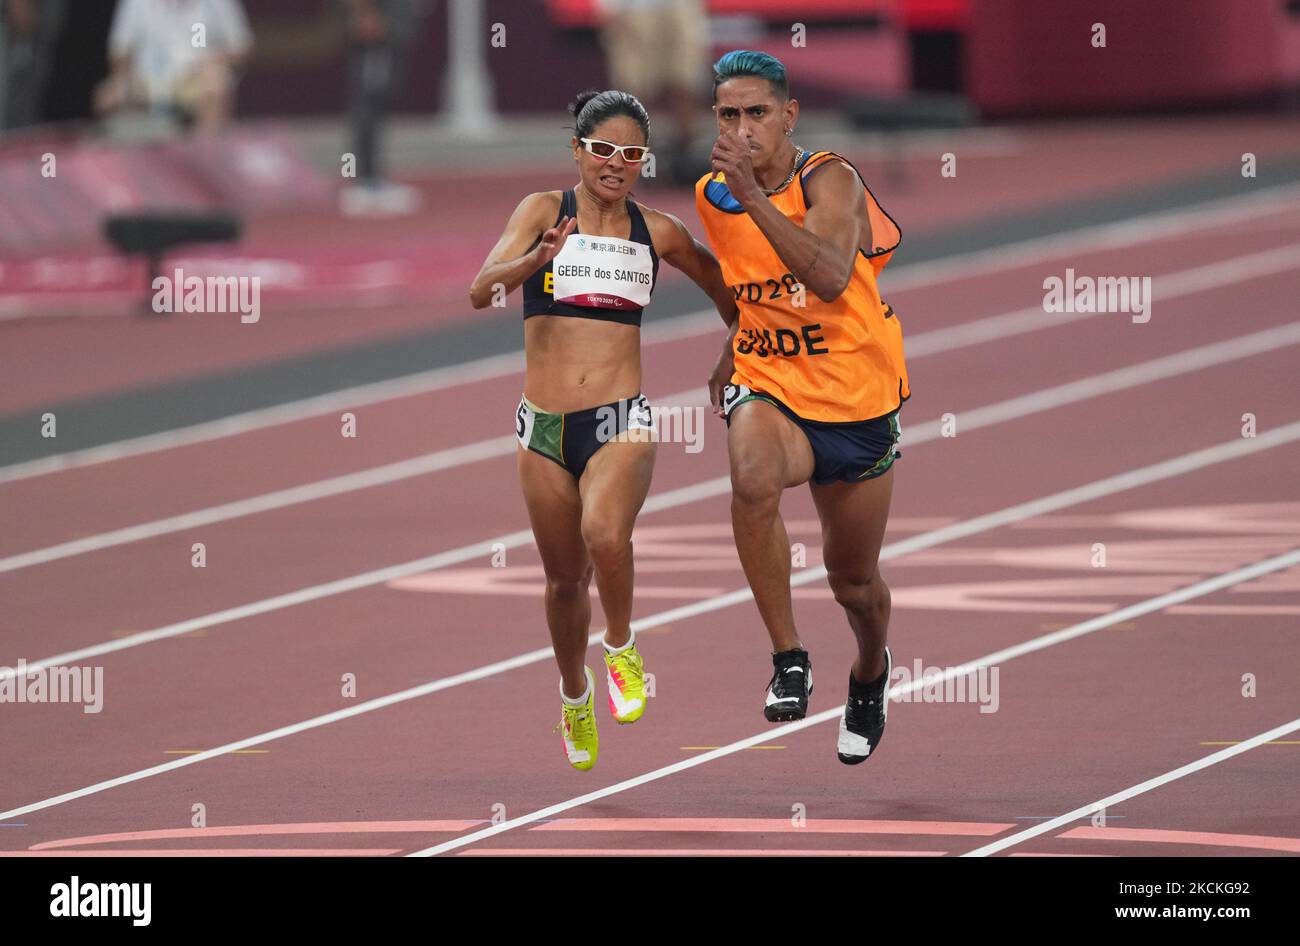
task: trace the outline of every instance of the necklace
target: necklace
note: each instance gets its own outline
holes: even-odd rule
[[[765,196],[771,196],[781,191],[789,185],[792,181],[803,157],[807,152],[801,146],[796,146],[797,149],[792,167],[788,176],[781,184],[772,189],[761,188]]]

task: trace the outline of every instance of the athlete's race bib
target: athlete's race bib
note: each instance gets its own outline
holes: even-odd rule
[[[624,431],[647,430],[652,431],[656,430],[652,411],[646,396],[642,394],[630,401],[622,401],[603,407],[597,411],[597,425],[596,438],[602,443],[611,441]]]
[[[729,383],[724,386],[722,394],[722,405],[724,417],[730,415],[731,411],[739,404],[741,400],[750,396],[754,393],[746,386],[742,384]]]
[[[516,419],[516,429],[517,437],[521,445],[527,448],[535,425],[536,415],[522,398],[517,408]]]
[[[625,310],[645,307],[650,301],[653,279],[653,266],[648,245],[623,239],[574,233],[568,237],[561,251],[552,262],[554,301],[590,307]]]

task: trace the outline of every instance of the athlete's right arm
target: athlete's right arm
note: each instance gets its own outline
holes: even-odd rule
[[[548,226],[556,211],[554,196],[547,193],[535,193],[524,198],[514,211],[502,235],[489,254],[470,288],[470,302],[475,309],[485,308],[497,298],[502,299],[520,285],[539,268],[552,260],[559,252],[566,238],[576,228],[576,220],[565,216],[556,226]]]

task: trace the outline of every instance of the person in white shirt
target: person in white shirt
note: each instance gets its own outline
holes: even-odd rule
[[[252,38],[247,19],[239,0],[120,0],[109,37],[110,74],[95,90],[95,109],[101,115],[127,108],[144,106],[157,111],[170,111],[192,122],[195,131],[210,132],[227,125],[232,113],[237,71],[251,52]]]

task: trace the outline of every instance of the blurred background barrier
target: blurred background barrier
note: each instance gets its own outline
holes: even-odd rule
[[[30,133],[0,141],[0,244],[6,252],[23,255],[95,244],[104,214],[147,209],[199,209],[225,207],[246,212],[282,211],[328,204],[334,187],[322,171],[308,163],[289,135],[270,129],[231,129],[217,139],[172,138],[154,142],[113,141],[95,137],[66,126],[51,134]],[[32,187],[32,168],[39,169],[44,155],[49,155],[59,187]]]
[[[162,274],[162,259],[168,251],[196,243],[215,243],[236,241],[240,236],[242,224],[239,218],[228,212],[181,211],[114,214],[105,221],[104,236],[123,253],[140,257],[144,260],[147,291],[144,297],[143,313],[152,313],[155,279]],[[169,306],[165,311],[174,312]]]
[[[709,105],[710,63],[726,49],[748,47],[774,52],[789,68],[804,142],[843,150],[885,179],[898,202],[916,153],[946,154],[933,135],[967,128],[964,155],[1003,153],[1035,123],[1093,116],[1227,113],[1293,115],[1300,82],[1300,0],[1179,0],[1175,4],[1124,0],[818,0],[401,0],[0,0],[0,317],[127,312],[140,275],[104,240],[103,221],[111,214],[153,211],[231,212],[246,222],[239,244],[178,246],[172,254],[196,270],[256,272],[284,305],[460,305],[466,284],[520,193],[560,186],[569,175],[567,102],[582,88],[621,85],[647,101],[658,168],[642,183],[657,204],[694,224],[689,187],[706,168],[714,131]]]
[[[1176,4],[1101,0],[1085,3],[1043,3],[1032,0],[978,0],[968,34],[969,63],[964,90],[986,118],[1212,105],[1284,97],[1300,86],[1300,3],[1295,0],[1180,0]],[[1107,33],[1104,55],[1093,55],[1094,48],[1074,41],[1078,28],[1096,23],[1104,24]]]
[[[1300,84],[1300,4],[1293,0],[1180,0],[1176,4],[1119,0],[1043,3],[1036,0],[821,0],[814,4],[777,0],[704,0],[711,54],[742,45],[782,53],[808,106],[834,106],[845,92],[951,92],[967,97],[982,117],[1206,104],[1288,92]],[[557,102],[585,85],[604,86],[610,76],[599,38],[604,0],[407,0],[411,69],[394,102],[399,112],[436,112],[461,73],[483,67],[496,113],[554,112]],[[240,116],[335,115],[345,107],[348,31],[344,9],[353,0],[259,0],[246,10],[255,42],[238,92]],[[90,116],[91,92],[107,71],[106,48],[116,0],[77,0],[74,17],[50,13],[39,39],[17,34],[12,12],[5,21],[8,125]],[[452,30],[469,26],[480,39],[474,61],[453,63]],[[1073,38],[1097,21],[1107,26],[1106,55],[1100,58]],[[61,0],[5,0],[5,9],[62,10]],[[815,41],[792,47],[791,27],[804,25]]]

